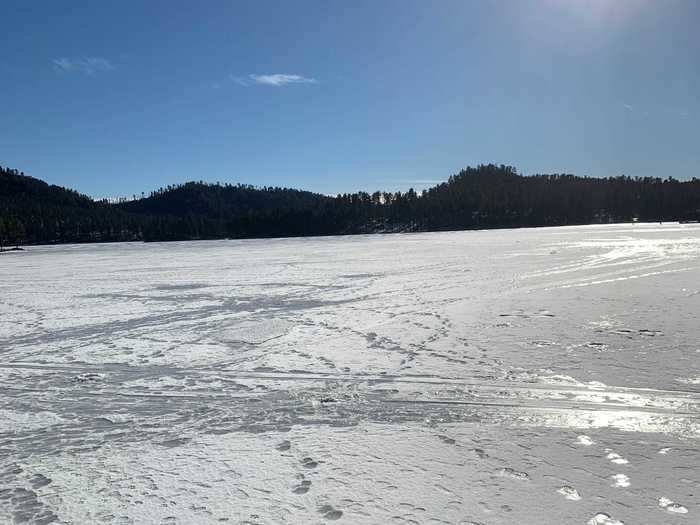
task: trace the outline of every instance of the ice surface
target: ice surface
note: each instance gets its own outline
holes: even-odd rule
[[[700,520],[700,322],[700,225],[636,225],[268,240],[35,247],[0,262],[0,523],[290,523],[653,524],[692,524]]]

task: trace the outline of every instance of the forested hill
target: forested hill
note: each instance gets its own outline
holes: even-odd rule
[[[521,176],[509,166],[483,165],[463,170],[446,181],[419,194],[414,191],[343,194],[333,197],[294,189],[212,184],[192,182],[160,189],[143,198],[115,203],[94,200],[71,190],[50,185],[11,169],[0,168],[0,239],[3,244],[86,242],[140,240],[145,241],[316,235],[580,224],[638,220],[642,221],[697,220],[700,216],[700,179],[681,181],[670,178],[595,178],[560,175]]]
[[[114,218],[114,211],[89,197],[68,189],[48,184],[43,181],[27,176],[17,171],[0,167],[0,245],[7,243],[70,242],[78,238],[82,240],[98,240],[98,236],[92,236],[87,229],[97,229]]]
[[[336,226],[323,223],[332,207],[333,198],[311,192],[282,188],[257,188],[249,185],[209,184],[201,182],[189,182],[184,184],[154,191],[146,198],[121,203],[116,206],[131,215],[150,217],[143,231],[145,240],[189,239],[239,237],[265,237],[319,235],[336,232]]]

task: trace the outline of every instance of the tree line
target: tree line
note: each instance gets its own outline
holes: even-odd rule
[[[568,174],[522,176],[511,166],[488,164],[464,169],[444,182],[419,193],[411,189],[405,192],[344,193],[334,197],[287,188],[193,182],[161,188],[139,198],[115,202],[96,200],[69,189],[51,185],[12,169],[0,168],[0,244],[21,244],[132,241],[151,241],[324,235],[510,227],[549,226],[616,222],[698,220],[700,216],[700,179],[681,180],[670,178],[634,178],[625,176],[605,178],[581,177]]]

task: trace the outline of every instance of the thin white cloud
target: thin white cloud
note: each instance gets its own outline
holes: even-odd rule
[[[52,62],[54,70],[61,72],[80,72],[87,75],[93,75],[97,73],[111,71],[117,68],[109,59],[98,57],[81,57],[73,58],[61,57],[53,60]]]
[[[248,76],[252,81],[258,84],[274,86],[283,86],[289,84],[310,83],[314,83],[317,81],[313,78],[309,78],[294,74],[272,74],[260,75],[252,74]]]
[[[316,79],[294,74],[285,74],[277,73],[275,74],[264,74],[260,75],[256,74],[250,74],[244,77],[231,75],[229,76],[230,80],[237,84],[242,86],[261,85],[279,87],[291,84],[308,84],[317,83]]]
[[[623,104],[623,106],[627,111],[632,112],[634,111],[634,109],[632,105],[628,104]]]

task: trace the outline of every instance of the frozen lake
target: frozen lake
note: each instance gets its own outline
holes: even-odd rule
[[[698,524],[700,516],[700,225],[627,225],[300,239],[37,247],[0,257],[0,523],[298,523],[627,524]]]

